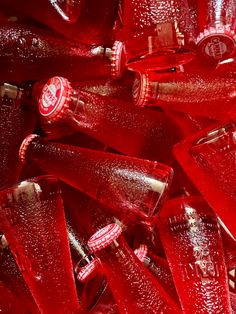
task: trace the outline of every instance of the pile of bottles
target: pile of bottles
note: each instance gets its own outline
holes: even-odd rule
[[[236,313],[236,0],[0,0],[0,314],[232,314]]]

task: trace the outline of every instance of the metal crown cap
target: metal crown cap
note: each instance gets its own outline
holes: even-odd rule
[[[70,83],[66,78],[56,76],[49,79],[43,88],[40,96],[38,105],[40,114],[46,119],[54,122],[58,121],[62,118],[69,106],[71,99],[72,92],[73,90]]]
[[[196,43],[201,53],[207,57],[211,57],[217,60],[220,60],[228,56],[235,50],[236,42],[236,36],[235,31],[231,29],[230,25],[217,24],[213,27],[210,27],[204,30],[197,38]]]
[[[148,103],[151,97],[151,86],[148,74],[136,73],[136,76],[133,84],[132,93],[134,104],[139,107],[145,107]]]
[[[119,41],[115,41],[113,47],[112,47],[111,66],[111,77],[114,79],[118,79],[122,77],[125,71],[125,56],[124,45],[123,43]]]
[[[141,244],[139,248],[137,250],[136,248],[134,252],[138,259],[142,262],[144,262],[144,260],[147,255],[148,249],[146,245],[142,244]]]
[[[92,261],[85,266],[79,269],[81,270],[78,273],[78,266],[76,266],[75,270],[77,274],[77,279],[82,282],[85,282],[90,275],[96,271],[100,266],[100,260],[98,258],[94,258]]]
[[[95,252],[100,250],[104,248],[110,244],[114,241],[122,234],[122,230],[120,226],[119,225],[114,223],[115,224],[110,224],[99,230],[88,240],[88,245],[90,249],[91,252]]]
[[[20,161],[24,163],[25,161],[25,156],[27,149],[29,145],[33,140],[34,139],[40,136],[35,134],[31,134],[27,136],[23,141],[20,147],[19,152],[19,157]]]

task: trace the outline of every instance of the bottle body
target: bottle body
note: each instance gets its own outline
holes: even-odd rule
[[[233,210],[235,201],[234,193],[235,187],[235,164],[234,160],[235,148],[234,137],[235,127],[234,123],[228,123],[215,125],[199,132],[175,146],[174,151],[177,159],[190,178],[212,207],[231,234],[235,239],[236,233],[235,226],[233,222],[236,217],[235,211]]]
[[[134,92],[134,101],[137,106],[159,106],[165,110],[177,111],[196,116],[202,116],[208,118],[219,120],[230,118],[230,111],[235,111],[235,86],[236,78],[234,72],[228,73],[221,73],[217,71],[211,72],[204,71],[206,72],[186,73],[179,73],[148,74],[144,75],[136,79],[139,81],[135,83],[137,87],[137,91]],[[148,94],[145,92],[147,88],[150,90]],[[145,99],[143,101],[143,95],[146,94]]]
[[[39,3],[29,0],[25,0],[20,3],[16,0],[1,0],[7,6],[13,7],[26,15],[30,16],[68,37],[79,42],[87,44],[101,44],[109,42],[111,39],[111,31],[116,18],[118,2],[115,0],[110,1],[104,0],[98,2],[93,0],[91,1],[82,0],[70,1],[54,1],[44,0]]]
[[[8,84],[2,84],[0,87],[0,140],[0,187],[8,186],[17,182],[21,168],[18,157],[18,151],[23,138],[33,131],[35,123],[35,118],[31,106],[30,100],[24,96],[24,91],[15,86]]]
[[[169,201],[163,208],[160,214],[159,227],[160,233],[165,249],[177,291],[179,295],[184,313],[211,313],[218,312],[231,313],[227,277],[222,244],[219,227],[216,216],[205,201],[199,197],[186,197],[184,198],[179,198]],[[217,298],[215,297],[217,292]]]
[[[76,313],[80,313],[80,307],[78,303],[74,282],[72,275],[72,266],[69,253],[69,248],[62,202],[59,191],[55,179],[49,176],[43,176],[38,178],[22,182],[14,187],[2,191],[0,196],[1,206],[1,227],[8,241],[18,265],[21,270],[25,280],[30,288],[39,308],[42,313]]]
[[[141,314],[148,313],[180,313],[178,308],[155,279],[145,268],[128,246],[123,237],[124,236],[119,236],[115,241],[102,249],[96,252],[96,254],[100,259],[103,266],[104,273],[119,309],[120,313],[137,313]],[[107,228],[108,226],[97,232],[100,236],[103,229]]]
[[[33,314],[40,314],[38,307],[35,302],[30,291],[23,278],[20,270],[17,265],[11,252],[9,246],[0,250],[0,265],[1,271],[0,276],[0,280],[6,288],[10,290],[14,297],[22,303],[27,310],[29,312]]]
[[[151,1],[143,1],[134,0],[130,1],[124,1],[124,33],[127,57],[127,65],[129,69],[140,72],[144,72],[152,70],[170,68],[174,66],[188,62],[194,57],[194,44],[193,31],[187,1],[183,0],[172,1],[166,0],[161,2]]]
[[[52,174],[98,201],[118,212],[120,216],[125,219],[139,219],[140,216],[144,219],[152,219],[157,213],[166,196],[172,177],[172,169],[167,166],[154,162],[123,156],[55,143],[47,142],[38,136],[36,136],[26,138],[22,145],[21,153],[26,150],[25,161],[38,166],[44,170]],[[67,164],[67,169],[63,166]]]
[[[30,27],[15,23],[6,23],[1,25],[0,30],[2,48],[0,52],[2,69],[1,76],[2,79],[11,81],[14,73],[14,80],[19,82],[25,80],[43,80],[55,75],[69,76],[71,80],[97,79],[98,78],[110,77],[111,70],[110,65],[110,57],[106,54],[111,54],[111,49],[100,47],[85,46],[85,45],[73,43],[68,40],[63,40],[60,36],[44,30],[34,27]]]
[[[126,155],[169,163],[172,159],[172,147],[174,143],[178,141],[178,131],[173,123],[161,112],[154,112],[150,110],[141,110],[126,103],[98,95],[79,89],[73,89],[67,79],[55,77],[49,80],[42,92],[39,104],[39,110],[44,120],[48,121],[55,126],[59,123],[70,126],[75,129],[83,132],[101,141]]]

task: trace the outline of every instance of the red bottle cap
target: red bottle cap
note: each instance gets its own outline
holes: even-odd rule
[[[112,47],[111,66],[111,77],[114,79],[118,79],[122,77],[125,71],[125,56],[124,45],[123,43],[119,41],[115,41],[113,47]]]
[[[65,78],[56,76],[49,79],[45,85],[41,93],[39,101],[39,110],[41,115],[45,118],[51,121],[59,121],[63,116],[66,110],[68,109],[71,98],[72,92],[72,88],[70,82]]]
[[[197,39],[197,44],[198,50],[204,57],[211,58],[215,60],[222,60],[230,56],[235,50],[236,43],[235,40],[235,31],[226,26],[222,25],[216,25],[215,27],[211,27],[207,29],[200,33]]]
[[[75,271],[77,274],[77,279],[82,282],[85,282],[89,276],[93,274],[100,266],[100,260],[98,258],[94,258],[92,261],[85,266],[80,268],[80,270],[78,273],[78,265],[76,266]]]
[[[117,224],[109,224],[95,233],[88,241],[88,245],[89,247],[91,252],[95,252],[100,250],[104,248],[110,244],[114,241],[121,235],[122,231],[121,227]]]
[[[25,160],[25,156],[27,149],[29,145],[33,140],[35,138],[40,136],[35,134],[31,134],[27,136],[23,141],[20,147],[19,152],[19,158],[24,164]]]
[[[137,73],[133,84],[132,93],[134,104],[140,107],[144,107],[151,103],[156,101],[158,84],[157,82],[151,82],[149,74],[145,74]]]
[[[144,260],[147,255],[148,249],[146,245],[142,244],[141,244],[139,248],[137,250],[136,248],[134,252],[138,259],[142,262],[144,262]]]

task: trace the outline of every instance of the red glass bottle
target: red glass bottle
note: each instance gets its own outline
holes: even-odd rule
[[[154,162],[103,152],[56,143],[48,142],[36,135],[29,135],[23,142],[20,151],[20,159],[30,164],[40,166],[43,170],[52,174],[98,201],[118,212],[125,219],[142,217],[144,220],[149,219],[156,215],[166,196],[172,177],[172,170],[170,167]]]
[[[27,311],[27,313],[38,314],[40,313],[38,307],[35,302],[28,287],[23,279],[21,271],[18,267],[11,252],[7,242],[4,235],[1,233],[0,240],[0,281],[13,295],[13,296],[22,303]]]
[[[134,80],[134,72],[126,71],[122,77],[118,80],[110,80],[112,79],[106,80],[102,80],[78,81],[76,85],[76,83],[74,83],[76,89],[77,88],[86,90],[86,91],[101,95],[101,96],[105,96],[113,98],[117,98],[121,101],[124,101],[133,105],[132,92],[132,88]]]
[[[53,1],[49,0],[43,0],[39,2],[35,2],[30,0],[22,0],[20,3],[16,0],[1,0],[1,3],[8,7],[16,9],[26,15],[30,16],[68,37],[74,40],[88,44],[100,44],[111,40],[111,33],[117,14],[118,0],[104,0],[100,1],[92,0],[73,0],[75,1],[57,0]]]
[[[111,147],[127,155],[165,162],[172,160],[172,146],[178,139],[178,132],[173,124],[166,117],[162,112],[144,111],[117,100],[101,96],[79,89],[74,89],[66,78],[58,77],[53,77],[47,83],[43,89],[39,103],[39,110],[44,120],[48,121],[53,125],[67,125],[71,126],[75,129],[86,133],[105,143]]]
[[[199,54],[203,56],[208,59],[213,59],[219,61],[227,58],[231,56],[235,53],[236,41],[235,43],[236,27],[235,19],[236,11],[236,4],[234,0],[198,0],[197,3],[198,8],[198,12],[199,34],[196,41]]]
[[[70,79],[75,81],[84,80],[88,80],[100,78],[119,78],[122,74],[124,70],[124,59],[123,44],[119,42],[115,42],[112,48],[101,46],[87,46],[69,41],[62,38],[58,35],[48,31],[35,27],[27,26],[15,23],[6,23],[0,25],[1,48],[0,51],[1,63],[1,71],[0,78],[5,81],[14,79],[14,81],[35,80],[43,80],[55,75],[67,76]]]
[[[157,279],[160,284],[164,289],[178,305],[179,301],[177,293],[175,287],[170,269],[168,263],[165,259],[153,254],[151,251],[149,251],[147,246],[141,244],[134,252],[135,254],[138,258],[145,266]]]
[[[230,297],[232,312],[232,314],[235,314],[236,312],[236,295],[234,293],[230,293]]]
[[[5,83],[0,85],[0,161],[0,187],[14,184],[18,180],[21,168],[18,157],[18,151],[23,138],[33,131],[35,123],[35,119],[30,100],[24,90],[19,88],[16,86]]]
[[[41,313],[66,313],[70,314],[75,313],[82,313],[78,303],[72,271],[72,265],[70,257],[69,248],[62,202],[58,188],[56,179],[49,176],[41,176],[43,177],[34,178],[21,182],[17,185],[1,191],[0,196],[1,228],[6,236],[17,263],[39,307]]]
[[[18,300],[17,300],[11,292],[11,291],[6,288],[0,280],[0,296],[1,294],[0,303],[0,312],[3,314],[9,314],[13,313],[26,314],[28,313],[26,309],[24,309],[24,305]]]
[[[106,289],[105,293],[103,295],[97,304],[90,312],[92,314],[99,314],[103,313],[110,314],[119,314],[118,307],[110,290],[111,289]]]
[[[194,31],[189,12],[189,7],[187,1],[183,0],[176,0],[172,1],[168,0],[158,1],[143,1],[135,0],[129,1],[124,0],[124,29],[123,31],[125,40],[127,59],[127,65],[129,69],[139,72],[146,72],[152,70],[167,68],[188,62],[194,57]]]
[[[65,211],[67,216],[72,222],[75,230],[79,229],[78,234],[81,229],[85,230],[84,241],[87,242],[88,238],[94,233],[103,227],[110,223],[114,223],[118,218],[112,213],[110,209],[103,206],[97,201],[91,198],[85,194],[74,188],[68,185],[61,182],[63,199],[65,207]]]
[[[106,280],[101,270],[101,266],[100,262],[89,250],[87,245],[87,241],[88,237],[77,221],[73,221],[73,216],[68,217],[68,212],[66,209],[67,227],[68,237],[70,246],[70,250],[72,259],[74,272],[76,279],[76,284],[77,292],[82,308],[89,312],[97,303],[102,296],[105,290],[107,285]]]
[[[182,197],[171,200],[165,204],[160,213],[158,224],[161,236],[175,284],[184,313],[225,313],[231,314],[228,284],[221,237],[217,217],[207,203],[200,197]]]
[[[90,238],[88,242],[91,251],[96,253],[96,255],[100,258],[108,283],[119,309],[120,313],[137,313],[142,314],[151,313],[180,313],[179,309],[156,280],[145,268],[142,264],[136,257],[132,250],[129,248],[122,235],[122,230],[120,226],[116,224],[111,224],[101,229]]]
[[[185,171],[207,201],[212,207],[234,238],[236,237],[236,230],[234,222],[236,218],[236,213],[234,209],[235,199],[234,192],[236,188],[235,183],[235,162],[234,158],[235,152],[235,132],[236,128],[234,123],[227,123],[225,124],[219,124],[197,133],[185,140],[175,146],[174,151],[177,159]]]
[[[177,111],[196,116],[201,116],[218,120],[223,120],[230,117],[229,111],[236,111],[235,101],[236,97],[235,89],[236,77],[235,72],[226,72],[214,71],[206,72],[190,73],[181,72],[173,73],[164,73],[160,74],[156,73],[137,75],[136,78],[133,89],[133,93],[134,103],[138,106],[159,106],[166,110]]]

